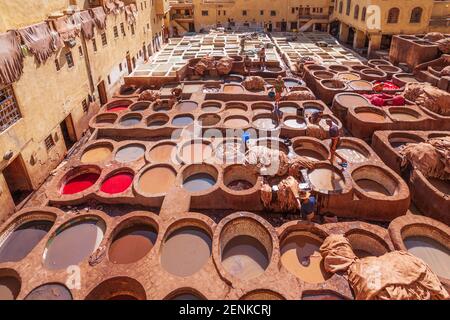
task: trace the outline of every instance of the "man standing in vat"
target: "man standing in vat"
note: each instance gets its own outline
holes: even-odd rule
[[[282,95],[285,90],[287,91],[284,81],[281,76],[278,76],[275,82],[273,87],[275,91],[275,98],[274,115],[277,121],[278,126],[279,124],[282,116],[282,112],[279,108],[279,103],[282,97]]]
[[[182,89],[179,85],[171,90],[171,95],[172,95],[170,99],[169,100],[169,105],[170,107],[174,106],[177,102],[181,102],[182,100]]]
[[[259,58],[260,66],[261,70],[263,70],[265,69],[266,55],[265,47],[263,45],[258,54]]]
[[[329,127],[329,128],[328,132],[331,139],[330,152],[330,157],[329,159],[332,164],[334,160],[335,155],[336,156],[342,160],[341,166],[342,164],[343,168],[344,166],[347,162],[343,157],[339,155],[336,151],[340,143],[340,138],[341,140],[339,128],[331,119],[326,119],[326,123]]]

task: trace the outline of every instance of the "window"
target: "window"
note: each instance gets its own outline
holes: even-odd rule
[[[120,23],[120,26],[121,32],[124,38],[126,35],[124,25],[124,23]]]
[[[247,10],[243,10],[242,13],[243,16],[247,16]]]
[[[295,14],[295,9],[293,6],[291,9],[291,13],[294,14]]]
[[[101,35],[102,46],[106,46],[107,44],[107,37],[105,32],[104,31]]]
[[[74,67],[74,62],[73,57],[71,52],[67,52],[65,55],[68,66],[70,68]]]
[[[391,24],[398,23],[398,21],[400,10],[397,8],[391,8],[388,12],[388,14],[387,23]]]
[[[313,8],[312,12],[315,13],[316,12],[316,8]]]
[[[260,15],[263,16],[264,14],[264,10],[260,10]]]
[[[276,16],[276,11],[272,10],[271,9],[270,15],[272,16]]]
[[[342,14],[343,10],[343,3],[344,2],[340,1],[339,6],[339,13]]]
[[[147,24],[147,30],[151,29],[150,28],[150,24],[148,22]]]
[[[83,57],[83,51],[82,46],[79,46],[78,48],[80,57]]]
[[[413,9],[411,13],[410,23],[420,23],[421,21],[422,12],[423,12],[422,8],[418,7],[417,7]]]
[[[83,99],[82,102],[82,108],[84,113],[87,113],[89,108],[88,107],[88,103],[86,99]]]
[[[52,136],[51,137],[51,133],[50,135],[46,137],[44,141],[47,151],[51,150],[55,145],[55,143]]]
[[[110,85],[111,83],[111,79],[109,74],[107,77],[108,84]]]
[[[97,48],[96,39],[94,39],[96,38],[92,39],[93,49],[94,52],[97,52]]]
[[[348,16],[350,15],[351,7],[351,0],[347,0],[346,13],[347,17]]]
[[[119,71],[122,72],[123,70],[123,68],[122,63],[119,63]]]
[[[365,21],[366,19],[366,9],[367,11],[366,7],[363,7],[361,15],[361,21]]]
[[[21,114],[16,101],[13,90],[12,86],[9,85],[0,89],[0,132],[5,130],[16,122],[21,118]]]
[[[354,19],[356,19],[356,21],[359,17],[359,5],[356,5],[354,11]]]
[[[226,16],[226,10],[223,10],[223,16]]]
[[[222,15],[221,14],[221,10],[216,11],[218,12],[218,16]]]
[[[131,32],[132,33],[130,34],[135,35],[135,32],[134,25],[132,25],[130,26]]]
[[[202,16],[208,16],[208,10],[202,10]]]
[[[144,1],[144,6],[146,10],[147,7],[147,3],[148,2]]]
[[[55,58],[55,62],[56,70],[59,71],[61,69],[58,57],[56,60]]]
[[[114,26],[113,29],[114,34],[114,38],[118,38],[119,37],[118,30],[117,26]]]
[[[143,2],[141,2],[141,10],[142,12],[144,8],[143,7]]]

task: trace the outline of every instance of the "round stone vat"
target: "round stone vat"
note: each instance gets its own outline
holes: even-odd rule
[[[179,221],[168,230],[164,238],[161,248],[161,254],[160,258],[162,267],[168,272],[176,276],[183,277],[191,276],[201,270],[211,257],[212,243],[212,232],[206,224],[200,222],[189,224],[192,219]]]
[[[306,137],[301,137],[294,141],[292,146],[295,153],[300,156],[306,157],[312,160],[316,160],[321,161],[328,159],[329,155],[328,149],[319,141],[312,138]]]
[[[388,76],[392,77],[392,75],[397,74],[402,72],[404,71],[400,68],[392,65],[379,65],[375,68],[378,69],[388,74]]]
[[[181,101],[183,102],[179,102],[175,107],[175,109],[179,112],[181,112],[185,113],[194,111],[198,106],[198,103],[194,101]]]
[[[370,81],[382,81],[386,79],[387,79],[387,73],[381,70],[377,69],[369,68],[367,68],[360,71],[361,77],[362,79]]]
[[[105,161],[108,159],[110,159],[114,148],[112,143],[108,142],[99,142],[88,146],[84,150],[80,159],[82,163],[97,163]]]
[[[304,67],[310,71],[325,70],[327,70],[325,66],[323,66],[316,64],[309,64]]]
[[[269,138],[260,138],[256,140],[252,141],[252,142],[256,143],[257,146],[263,146],[273,150],[277,150],[283,152],[287,154],[289,153],[289,148],[281,139],[277,138],[271,138],[267,137]]]
[[[165,163],[174,162],[174,161],[176,154],[176,143],[167,141],[165,142],[160,142],[151,147],[151,148],[149,152],[149,157],[151,162],[160,163]]]
[[[218,112],[221,110],[222,106],[223,105],[219,102],[215,102],[207,101],[209,102],[204,102],[201,106],[201,110],[204,112]]]
[[[19,277],[17,273],[10,269],[0,269],[0,301],[5,300],[15,300],[19,294],[21,287],[21,282]]]
[[[143,286],[136,280],[129,277],[121,276],[109,279],[102,282],[98,285],[86,296],[85,300],[146,300],[147,298],[145,290]]]
[[[193,164],[185,168],[182,173],[182,187],[190,193],[203,193],[208,192],[216,185],[218,178],[219,173],[217,169],[213,166],[204,164]]]
[[[392,62],[391,64],[389,61],[382,59],[372,59],[368,61],[368,65],[372,68],[374,68],[378,66],[392,66]]]
[[[346,66],[342,65],[330,65],[329,64],[328,69],[335,72],[346,72],[350,71],[350,68]]]
[[[285,298],[280,294],[271,290],[262,289],[258,290],[254,290],[243,295],[239,300],[285,300]]]
[[[236,164],[228,166],[224,169],[224,173],[223,182],[225,186],[233,192],[237,192],[244,191],[251,189],[256,185],[258,179],[258,175],[254,172],[250,171],[243,165]]]
[[[34,289],[26,296],[24,300],[73,300],[72,295],[69,289],[65,285],[58,283],[49,283],[40,286]]]
[[[225,127],[232,128],[236,129],[241,128],[247,127],[249,125],[249,121],[248,118],[242,115],[235,115],[233,116],[229,116],[225,118],[223,123]]]
[[[236,114],[244,114],[248,111],[248,107],[244,103],[234,102],[230,102],[225,104],[225,110],[231,114],[235,115]]]
[[[358,119],[363,122],[378,123],[382,123],[387,121],[385,113],[381,110],[377,108],[371,107],[358,107],[354,109]]]
[[[342,81],[356,81],[361,79],[361,76],[360,78],[359,74],[352,72],[341,72],[337,74],[336,78]]]
[[[391,107],[390,109],[389,107],[389,112],[392,118],[398,121],[416,121],[420,118],[420,114],[416,111],[409,108],[395,107]]]
[[[273,107],[274,107],[272,103],[268,103],[258,102],[260,103],[255,103],[251,105],[251,109],[252,109],[254,115],[260,114],[263,113],[270,113],[273,111]]]
[[[192,288],[182,288],[176,290],[172,292],[163,299],[165,300],[207,300],[201,293],[196,290]]]
[[[137,102],[131,105],[129,109],[134,112],[141,112],[147,110],[150,106],[151,102],[147,101],[140,101],[142,102]]]
[[[174,187],[177,174],[176,170],[171,166],[167,164],[155,164],[153,165],[149,165],[143,168],[139,174],[136,180],[137,184],[135,186],[138,190],[138,191],[144,195],[151,196],[161,194],[165,194],[173,187]]]
[[[81,218],[74,219],[60,227],[53,235],[47,243],[43,256],[43,263],[45,268],[51,270],[61,270],[73,265],[78,265],[90,255],[97,250],[103,238],[106,228],[105,222],[97,217],[90,216]]]
[[[226,83],[239,83],[243,81],[244,79],[244,77],[240,75],[236,74],[231,75],[225,76],[224,81]]]
[[[219,93],[221,91],[221,87],[220,84],[205,84],[203,87],[203,88],[202,92],[207,94],[210,93]]]
[[[366,165],[358,168],[352,172],[352,177],[355,182],[358,191],[370,197],[382,198],[389,197],[396,195],[400,187],[399,182],[391,173],[384,169],[380,167],[372,165]]]
[[[114,157],[115,160],[121,163],[128,163],[136,161],[140,159],[144,156],[146,149],[145,145],[135,143],[137,144],[128,144],[124,146],[117,150]]]
[[[238,217],[225,224],[221,230],[219,240],[220,259],[223,267],[228,274],[241,280],[249,280],[257,277],[263,274],[270,264],[273,250],[273,244],[271,236],[268,230],[258,221],[249,217]]]
[[[258,129],[263,130],[271,130],[275,129],[278,125],[276,120],[275,117],[270,114],[261,114],[254,116],[252,120],[253,125]]]
[[[80,193],[87,190],[95,184],[100,176],[101,171],[99,167],[91,165],[86,165],[84,166],[76,167],[65,174],[64,178],[62,179],[61,184],[60,193],[63,195],[71,195],[75,194]]]
[[[146,118],[146,123],[147,127],[158,127],[163,126],[167,124],[169,120],[169,116],[163,113],[155,113],[157,114],[150,115],[150,116]]]
[[[368,99],[367,99],[363,96],[359,94],[353,93],[340,93],[336,95],[334,99],[335,105],[339,106],[345,109],[347,109],[351,107],[360,106],[366,106],[370,108],[371,104]]]
[[[223,93],[236,94],[243,93],[245,89],[244,88],[243,86],[235,84],[227,84],[223,86]]]
[[[151,251],[157,239],[158,233],[158,228],[156,223],[154,220],[147,217],[136,217],[123,221],[113,232],[112,240],[108,250],[109,261],[115,264],[128,264],[136,262],[142,259]]]
[[[332,79],[334,78],[336,74],[332,72],[323,70],[318,70],[320,71],[316,71],[312,72],[312,74],[316,79],[323,80],[328,79]]]
[[[402,87],[406,85],[407,83],[416,82],[423,82],[415,78],[414,74],[402,73],[398,73],[400,74],[395,74],[392,76],[392,80],[394,84],[400,87]]]
[[[325,80],[321,80],[320,82],[324,87],[328,89],[339,90],[345,90],[347,86],[346,85],[343,81],[335,79],[327,79]]]
[[[323,260],[319,250],[324,238],[321,234],[299,229],[299,230],[293,229],[295,230],[287,230],[281,237],[280,241],[281,263],[289,272],[298,278],[308,283],[322,283],[332,276],[326,272],[323,265]]]
[[[345,139],[341,139],[341,140],[336,152],[342,157],[350,163],[359,163],[363,162],[368,161],[370,155],[370,151],[364,146],[360,143],[353,140]]]
[[[200,123],[202,127],[209,127],[217,125],[221,120],[221,118],[219,115],[212,113],[206,113],[208,114],[203,114],[199,116],[198,120]]]
[[[44,212],[32,212],[21,216],[8,226],[5,231],[3,231],[0,238],[3,239],[0,243],[0,263],[9,262],[18,262],[25,258],[47,234],[52,227],[57,216]]]
[[[289,89],[293,87],[304,85],[304,83],[298,79],[292,78],[283,78],[285,86]]]
[[[391,146],[398,151],[402,149],[403,147],[409,143],[418,143],[426,141],[421,137],[417,135],[412,133],[402,132],[393,132],[388,136],[388,140]]]
[[[348,87],[356,91],[372,91],[373,89],[373,85],[371,82],[364,80],[354,80],[356,81],[351,81],[348,83]]]
[[[130,127],[138,125],[141,121],[142,120],[142,116],[139,114],[134,113],[132,114],[128,114],[119,119],[119,125],[123,127]]]
[[[128,107],[134,102],[131,100],[117,100],[106,104],[105,108],[107,112],[119,112],[130,109]]]
[[[350,69],[354,71],[359,72],[362,70],[367,68],[367,66],[365,65],[353,65],[349,67],[351,68]]]
[[[328,290],[307,290],[302,292],[302,300],[346,300],[348,299],[344,297],[338,293],[334,291]]]
[[[220,142],[214,149],[214,158],[216,163],[221,164],[226,164],[243,163],[245,156],[245,147],[241,139],[235,138],[229,138]]]
[[[182,145],[178,147],[178,158],[183,162],[187,164],[194,163],[201,163],[208,159],[212,157],[213,152],[213,148],[211,142],[206,140],[200,139],[196,139],[185,142]]]
[[[322,164],[313,169],[308,171],[309,179],[314,190],[327,192],[334,191],[338,192],[344,190],[346,183],[344,177],[340,171],[334,167],[328,164]]]
[[[183,86],[183,93],[190,94],[201,91],[203,88],[203,84],[189,84],[185,83]]]
[[[284,125],[292,129],[306,129],[307,125],[303,117],[291,116],[286,116],[284,119]]]
[[[283,113],[284,114],[296,114],[298,109],[301,109],[301,107],[297,104],[293,102],[282,102],[279,104],[279,108]]]
[[[158,112],[168,112],[172,109],[169,105],[168,101],[166,100],[162,100],[162,101],[158,103],[159,102],[154,102],[153,105],[153,111]]]
[[[374,233],[367,230],[361,229],[353,229],[344,234],[351,244],[354,254],[360,259],[371,256],[381,256],[390,251],[389,246],[381,237]]]
[[[134,172],[132,170],[124,169],[120,169],[109,174],[103,181],[100,186],[100,191],[110,195],[115,194],[123,193],[129,188],[133,181],[134,176]]]
[[[312,113],[319,112],[324,110],[324,108],[321,104],[313,102],[303,102],[303,105],[305,116],[308,116],[312,114]]]
[[[192,115],[188,114],[182,114],[180,115],[173,117],[172,121],[172,125],[180,127],[184,127],[189,125],[193,123],[194,122],[194,118]]]
[[[108,126],[114,124],[117,119],[118,119],[118,115],[116,114],[101,113],[96,116],[95,117],[94,123],[98,126]]]

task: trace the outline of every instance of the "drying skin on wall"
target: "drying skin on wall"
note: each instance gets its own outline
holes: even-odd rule
[[[103,7],[96,7],[92,9],[91,8],[92,15],[97,27],[102,30],[104,30],[106,27],[106,18],[105,9],[104,11]]]
[[[72,18],[68,16],[64,16],[53,20],[53,22],[55,29],[59,34],[61,38],[64,42],[73,41],[79,34],[80,30],[74,22]]]
[[[23,68],[23,57],[15,31],[10,31],[0,35],[0,84],[9,84],[18,80],[22,74]]]
[[[83,12],[78,12],[73,15],[74,20],[80,27],[84,37],[88,40],[92,39],[94,37],[94,33],[95,23],[89,12],[90,11],[81,11]]]
[[[49,27],[46,22],[43,22],[38,24],[31,26],[18,30],[18,34],[19,33],[23,41],[26,46],[35,57],[38,63],[40,64],[48,59],[57,49],[57,45],[54,41],[60,36],[52,35]]]

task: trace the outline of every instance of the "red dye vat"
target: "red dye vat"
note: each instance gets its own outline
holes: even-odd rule
[[[62,192],[62,194],[75,194],[83,191],[87,189],[93,185],[97,180],[99,178],[99,174],[95,173],[84,173],[69,180],[64,186]]]
[[[128,106],[124,106],[118,105],[120,106],[117,106],[107,109],[108,112],[119,112],[125,110],[129,109],[128,108]]]
[[[105,180],[101,186],[100,190],[105,193],[112,194],[120,193],[124,191],[131,185],[134,175],[130,173],[125,172],[123,173],[119,173],[110,177]]]

